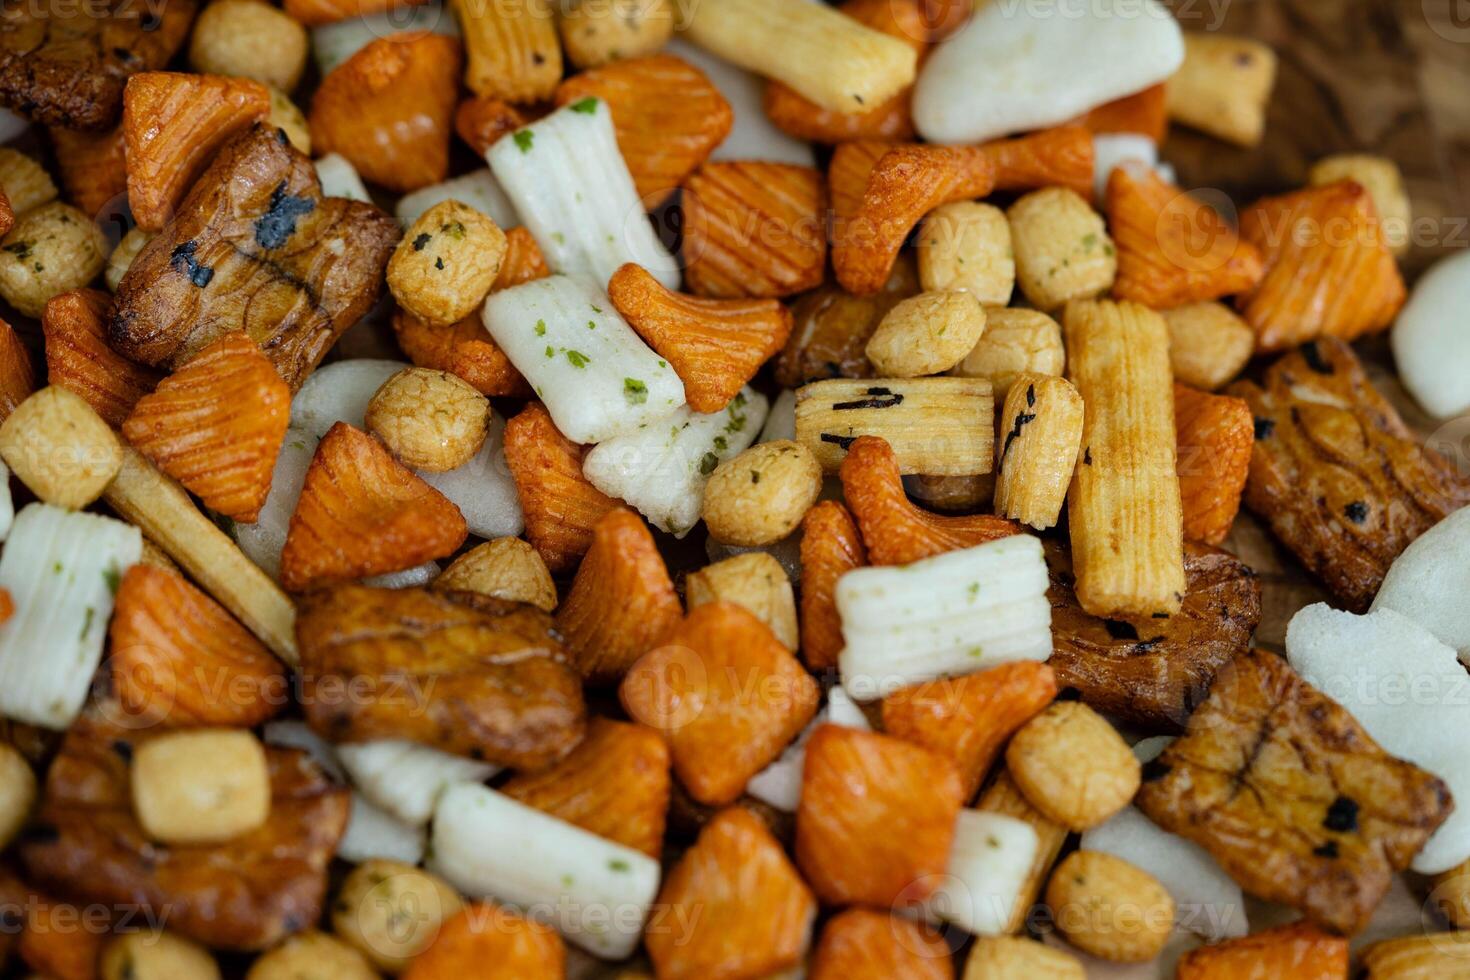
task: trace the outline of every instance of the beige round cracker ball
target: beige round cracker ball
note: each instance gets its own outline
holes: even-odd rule
[[[0,295],[17,310],[27,316],[39,318],[49,300],[57,295],[88,285],[104,268],[108,253],[106,240],[92,219],[75,207],[58,201],[53,201],[20,215],[0,244]]]
[[[248,78],[288,92],[294,89],[304,71],[309,47],[308,33],[301,24],[278,8],[261,0],[214,0],[200,12],[195,22],[189,50],[189,63],[200,72]]]
[[[1021,728],[1011,740],[1006,751],[1007,767],[1015,783],[1030,803],[1049,818],[1078,832],[1096,826],[1129,804],[1141,783],[1141,765],[1121,736],[1106,720],[1080,701],[1055,702]]]
[[[251,966],[245,980],[296,980],[319,977],[335,980],[381,980],[380,975],[361,952],[336,937],[317,931],[309,931],[290,937],[278,946],[260,956]]]
[[[822,469],[816,458],[809,449],[791,439],[756,444],[719,465],[712,474],[704,490],[702,516],[712,537],[725,544],[750,547],[774,543],[790,535],[816,501],[822,489]]]
[[[146,741],[134,753],[131,769],[131,792],[133,808],[146,835],[165,844],[207,844],[228,841],[263,826],[271,809],[271,790],[267,758],[262,744],[250,731],[234,729],[201,729],[169,733]]]
[[[1058,929],[1072,945],[1091,955],[1114,962],[1147,962],[1159,955],[1173,928],[1176,906],[1170,894],[1157,879],[1123,859],[1101,852],[1081,850],[1073,852],[1054,869],[1044,897]]]
[[[357,866],[344,881],[333,906],[332,923],[335,933],[360,952],[377,967],[391,973],[399,973],[433,941],[444,921],[459,912],[463,903],[458,893],[439,876],[404,863],[382,859],[370,859]]]
[[[482,543],[454,560],[434,581],[433,589],[444,591],[469,591],[504,599],[529,603],[549,613],[556,608],[558,600],[555,584],[544,560],[531,544],[519,538],[503,537]]]
[[[99,964],[102,980],[219,980],[221,975],[217,962],[208,950],[194,941],[170,932],[137,931],[122,933],[110,940],[104,948]]]
[[[432,472],[445,472],[465,464],[479,451],[486,438],[490,416],[489,400],[463,380],[447,372],[417,367],[404,369],[384,383],[370,400],[365,417],[366,427],[379,437],[404,464],[412,468]]]
[[[969,354],[984,333],[986,322],[986,311],[973,293],[960,291],[946,292],[927,292],[901,301],[886,314],[867,343],[865,353],[880,377],[911,378],[939,374],[955,366]]]

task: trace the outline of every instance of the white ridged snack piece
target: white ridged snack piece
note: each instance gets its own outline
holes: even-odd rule
[[[585,277],[603,290],[614,272],[626,262],[638,263],[669,289],[678,289],[681,281],[678,262],[657,237],[619,149],[608,105],[599,99],[584,99],[565,107],[497,141],[484,155],[494,174],[537,243],[552,271]]]
[[[339,420],[360,429],[365,427],[364,417],[369,402],[380,386],[398,372],[413,365],[395,360],[364,358],[332,362],[319,368],[309,376],[293,398],[291,409],[291,427],[306,431],[319,440]]]
[[[431,2],[420,6],[404,7],[317,26],[311,29],[311,49],[323,77],[363,47],[377,39],[408,31],[425,30],[452,36],[460,36],[459,27],[453,15],[438,2]]]
[[[583,460],[583,473],[592,484],[607,495],[624,500],[643,514],[653,525],[680,538],[687,534],[699,521],[704,489],[715,468],[752,444],[769,409],[766,397],[746,386],[722,412],[696,413],[686,406],[636,432],[606,441],[596,446]]]
[[[305,752],[338,783],[347,784],[346,772],[337,756],[336,748],[312,730],[305,722],[297,720],[271,720],[262,727],[262,740],[269,745],[298,749]]]
[[[86,699],[101,658],[119,580],[141,558],[142,536],[137,527],[112,518],[34,503],[17,513],[0,560],[0,586],[9,591],[15,613],[0,628],[0,715],[48,729],[63,730],[74,721]]]
[[[782,163],[811,167],[816,165],[815,150],[811,143],[793,137],[776,127],[764,112],[765,79],[679,38],[675,38],[665,47],[664,51],[687,61],[703,72],[731,106],[734,118],[731,131],[710,156],[711,161],[754,161]]]
[[[684,386],[675,371],[626,324],[605,294],[582,278],[554,275],[490,294],[481,315],[488,332],[541,398],[559,431],[574,442],[591,444],[634,432],[674,413],[685,404]]]
[[[1369,610],[1389,609],[1400,613],[1431,632],[1442,642],[1455,649],[1461,662],[1470,667],[1470,568],[1470,507],[1465,507],[1448,515],[1415,540],[1394,560]]]
[[[1391,332],[1391,344],[1401,379],[1411,395],[1430,414],[1443,419],[1470,410],[1470,250],[1461,249],[1438,261],[1417,281]]]
[[[499,771],[496,766],[443,752],[434,748],[405,740],[385,739],[368,742],[340,744],[336,747],[338,756],[353,785],[374,804],[404,823],[413,826],[423,826],[430,819],[439,796],[447,787],[461,783],[479,784]]]
[[[966,25],[935,48],[919,73],[912,104],[915,127],[926,140],[940,143],[974,143],[1064,123],[1097,106],[1140,91],[1167,79],[1183,64],[1183,35],[1173,14],[1156,0],[1092,0],[1079,4],[993,3],[981,6]]]
[[[314,161],[314,166],[324,197],[339,197],[371,204],[371,198],[360,176],[354,166],[342,154],[330,153]]]
[[[593,834],[481,785],[461,784],[444,791],[434,813],[428,867],[469,895],[506,902],[543,921],[549,921],[567,940],[598,957],[615,960],[629,956],[639,944],[648,911],[657,894],[661,872],[659,862],[641,852]]]
[[[233,536],[244,554],[274,579],[279,580],[281,555],[291,519],[302,490],[306,473],[314,456],[318,438],[303,429],[289,428],[276,459],[269,494],[254,523],[235,525]]]
[[[4,541],[8,535],[12,526],[14,518],[14,505],[9,482],[9,471],[3,462],[0,462],[0,542]]]
[[[1021,660],[1045,661],[1051,654],[1051,607],[1046,598],[1048,576],[1039,538],[1020,534],[900,566],[862,568],[849,571],[838,580],[836,597],[845,643],[838,660],[843,686],[858,702],[882,698],[896,689],[941,677],[966,675],[1003,663]]]
[[[484,444],[472,459],[455,469],[439,473],[419,472],[420,477],[450,500],[461,512],[472,535],[488,539],[518,536],[524,528],[524,520],[515,483],[511,477],[503,449],[504,419],[493,411]]]
[[[805,758],[805,746],[814,731],[823,724],[832,724],[865,731],[871,730],[871,726],[862,711],[839,685],[828,691],[827,702],[792,744],[774,761],[747,782],[746,793],[783,812],[796,812],[800,799]]]
[[[1155,168],[1158,161],[1157,145],[1147,136],[1129,133],[1097,134],[1093,135],[1094,157],[1094,189],[1096,202],[1101,206],[1105,201],[1107,184],[1111,173],[1115,168],[1126,161],[1133,161],[1147,168]]]
[[[504,231],[519,226],[520,220],[514,206],[489,168],[485,167],[412,192],[400,198],[395,208],[395,214],[404,228],[408,228],[426,211],[445,200],[456,200],[488,216]]]
[[[959,813],[945,875],[924,904],[925,915],[931,922],[937,919],[958,925],[977,936],[1003,936],[1029,876],[1039,843],[1035,830],[1025,821],[999,813],[963,808]]]
[[[376,806],[359,792],[353,792],[348,824],[337,850],[337,857],[352,863],[359,863],[371,859],[387,859],[415,866],[423,860],[427,843],[427,827],[408,825]]]
[[[1389,608],[1359,616],[1318,603],[1299,610],[1287,625],[1286,650],[1290,665],[1307,681],[1348,710],[1386,752],[1412,762],[1445,781],[1455,801],[1470,800],[1470,763],[1464,749],[1470,742],[1470,677],[1453,650],[1423,627]],[[1436,874],[1454,867],[1470,857],[1470,807],[1457,805],[1415,857],[1410,867],[1421,874]]]

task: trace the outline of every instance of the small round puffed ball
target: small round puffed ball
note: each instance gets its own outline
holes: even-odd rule
[[[655,53],[667,43],[673,33],[675,16],[672,0],[575,0],[564,4],[558,22],[564,49],[569,59],[578,68],[593,68],[616,60],[635,58]]]
[[[455,889],[438,876],[407,864],[383,859],[371,859],[360,864],[344,881],[333,908],[332,925],[337,935],[361,952],[376,966],[391,973],[399,973],[435,939],[443,922],[457,913],[464,904]]]
[[[221,973],[210,951],[193,941],[170,932],[125,932],[108,941],[100,958],[101,980],[219,980]]]
[[[491,414],[488,399],[463,380],[448,372],[416,367],[405,369],[387,380],[370,400],[365,417],[367,428],[377,435],[404,464],[414,469],[442,472],[454,469],[468,462],[480,449],[486,437]]]
[[[37,792],[37,783],[34,772],[24,756],[12,744],[0,742],[0,851],[9,846],[27,819],[35,803]]]
[[[309,43],[306,28],[278,8],[260,0],[216,0],[204,7],[196,19],[189,51],[190,64],[200,72],[249,78],[288,92],[294,89],[302,74],[307,58]]]
[[[1056,702],[1024,725],[1011,739],[1006,752],[1007,767],[1014,782],[1028,801],[1050,819],[1079,832],[1098,825],[1130,803],[1141,782],[1141,764],[1116,729],[1092,709],[1079,701]]]
[[[260,956],[251,966],[246,976],[246,980],[359,980],[381,980],[381,976],[359,951],[336,937],[317,931],[308,931],[288,938],[280,945]]]
[[[468,591],[534,605],[547,612],[554,611],[558,601],[555,584],[542,556],[527,542],[520,538],[504,537],[482,543],[454,560],[434,581],[432,587],[441,591]]]
[[[1173,929],[1176,905],[1169,893],[1157,879],[1123,859],[1101,852],[1081,850],[1074,852],[1054,869],[1044,897],[1057,927],[1071,944],[1091,955],[1114,962],[1147,962],[1158,956]]]
[[[270,814],[271,792],[267,760],[262,743],[249,731],[233,729],[197,729],[162,735],[144,742],[134,753],[131,774],[131,791],[134,810],[145,833],[154,840],[172,844],[201,844],[227,841],[261,827]]]
[[[774,543],[790,535],[816,501],[822,487],[822,469],[812,452],[791,439],[756,444],[719,465],[709,479],[703,495],[702,516],[712,537],[722,543],[741,546],[759,546]]]
[[[952,368],[969,354],[983,334],[986,324],[986,314],[979,300],[970,292],[927,292],[901,301],[886,314],[866,345],[865,354],[881,377],[910,378],[938,374]]]
[[[108,251],[106,240],[91,218],[73,206],[53,200],[19,216],[0,244],[0,295],[17,310],[27,316],[39,318],[47,302],[55,296],[87,285],[101,272],[106,262]]]

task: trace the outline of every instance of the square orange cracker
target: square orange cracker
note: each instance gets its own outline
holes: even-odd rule
[[[454,129],[456,134],[478,154],[483,155],[499,138],[526,125],[529,119],[520,109],[498,98],[474,96],[460,102],[454,113]]]
[[[109,630],[113,689],[123,708],[142,721],[170,726],[255,726],[272,716],[290,699],[283,665],[249,632],[216,603],[174,571],[138,564],[129,569],[121,581]]]
[[[1212,394],[1175,383],[1174,391],[1177,449],[1176,457],[1186,538],[1217,546],[1228,535],[1237,513],[1248,474],[1254,441],[1254,422],[1249,404],[1240,398]]]
[[[989,160],[994,170],[994,186],[996,190],[1021,191],[1054,186],[1068,187],[1091,201],[1094,184],[1094,150],[1091,132],[1083,126],[1065,125],[1016,138],[999,140],[982,145],[979,149]]]
[[[888,734],[903,738],[952,759],[962,776],[965,800],[972,799],[1009,737],[1057,696],[1057,681],[1052,669],[1043,663],[1016,661],[962,677],[936,680],[898,690],[882,701],[883,728]]]
[[[1307,923],[1296,922],[1187,951],[1177,965],[1176,980],[1250,980],[1256,976],[1273,980],[1340,980],[1348,975],[1349,957],[1348,939],[1328,933]]]
[[[831,904],[868,904],[883,907],[908,907],[927,898],[944,878],[963,792],[959,771],[949,759],[897,737],[829,725],[820,726],[807,742],[801,796],[796,818],[795,849],[798,865],[820,899]]]
[[[735,980],[769,976],[799,964],[808,946],[818,905],[780,844],[757,816],[739,806],[720,811],[703,827],[696,841],[666,876],[645,934],[645,943],[659,980]]]
[[[172,72],[148,72],[132,76],[125,89],[122,129],[125,143],[128,198],[135,220],[144,230],[157,231],[170,219],[182,199],[219,150],[231,137],[270,115],[270,94],[264,86],[250,79]]]
[[[125,148],[124,127],[119,126],[111,130],[97,133],[52,127],[48,131],[55,155],[59,174],[68,199],[89,215],[99,218],[111,205],[119,212],[126,199],[128,170]]]
[[[414,365],[454,374],[484,394],[490,396],[531,397],[530,387],[486,329],[477,310],[468,317],[447,326],[432,325],[399,308],[393,314],[392,325],[400,347]]]
[[[695,800],[716,807],[739,798],[748,780],[777,757],[815,715],[820,688],[764,623],[743,607],[717,600],[694,608],[663,641],[634,664],[620,686],[620,700],[631,717],[663,733],[670,745],[675,773]]]
[[[827,922],[815,951],[808,974],[808,980],[951,980],[954,974],[952,954],[948,944],[936,929],[926,924],[878,910],[855,908],[840,913]]]
[[[891,446],[879,436],[861,436],[850,446],[840,470],[845,499],[856,520],[872,565],[906,564],[957,549],[969,547],[1021,532],[1021,524],[990,514],[951,516],[935,514],[913,504],[905,493],[897,461]]]
[[[0,318],[0,422],[35,389],[35,379],[28,351],[13,327]],[[61,379],[52,377],[53,383],[64,384]]]
[[[113,301],[107,293],[92,289],[78,289],[52,297],[43,311],[42,320],[47,368],[50,383],[64,387],[78,394],[110,425],[120,426],[143,396],[154,389],[160,376],[158,372],[124,358],[109,346],[106,336],[106,320]]]
[[[210,508],[240,522],[254,523],[269,493],[275,462],[290,422],[290,389],[255,343],[241,331],[224,335],[159,384],[153,393],[142,396],[122,425],[123,436],[137,449],[197,496]]]
[[[507,422],[504,437],[506,461],[515,485],[525,520],[527,537],[552,572],[566,569],[590,548],[593,528],[607,512],[618,506],[618,502],[596,489],[582,474],[582,459],[588,449],[566,438],[555,426],[544,406],[535,401]]]
[[[465,980],[470,977],[485,976],[488,968],[495,975],[522,980],[564,980],[566,973],[564,942],[550,926],[529,920],[512,910],[488,901],[467,906],[440,926],[431,944],[413,960],[402,976],[403,980]]]
[[[467,538],[467,526],[459,509],[439,492],[397,461],[378,439],[341,421],[324,435],[307,470],[297,507],[291,518],[281,558],[281,584],[290,591],[302,591],[325,584],[367,577],[410,568],[453,553]]]
[[[686,264],[685,281],[692,293],[713,297],[782,297],[817,287],[823,281],[826,258],[826,194],[822,174],[814,168],[767,162],[724,162],[705,165],[685,182],[682,203],[685,223],[682,255]]]
[[[666,359],[684,383],[688,404],[695,412],[710,413],[723,410],[756,373],[762,364],[783,349],[792,328],[792,313],[778,300],[704,299],[670,291],[639,265],[629,263],[616,270],[609,283],[607,293],[620,314],[659,355]]]
[[[681,58],[660,54],[618,61],[580,73],[562,82],[556,91],[556,105],[563,106],[591,97],[603,99],[610,107],[618,144],[645,209],[652,210],[669,197],[709,156],[730,132],[734,118],[730,105],[703,73]]]
[[[1075,121],[1094,134],[1108,134],[1129,133],[1147,136],[1157,144],[1162,144],[1168,125],[1166,86],[1160,83],[1135,93],[1097,106]]]
[[[581,563],[568,594],[556,612],[556,621],[577,667],[584,677],[596,683],[615,683],[678,623],[683,611],[663,559],[646,524],[635,512],[618,506],[601,517],[593,528],[591,545]]]
[[[1262,199],[1241,212],[1240,236],[1260,250],[1265,260],[1265,273],[1254,289],[1237,297],[1236,306],[1257,334],[1257,351],[1279,351],[1323,335],[1349,340],[1384,329],[1391,323],[1406,298],[1404,282],[1384,237],[1370,193],[1354,181],[1343,181]]]
[[[1256,246],[1240,240],[1232,226],[1208,203],[1163,181],[1152,168],[1123,166],[1113,168],[1107,183],[1106,214],[1117,253],[1117,273],[1112,292],[1117,298],[1137,301],[1158,310],[1234,295],[1254,287],[1263,274],[1262,258]]]
[[[500,787],[500,791],[526,804],[603,837],[639,850],[657,859],[661,856],[670,791],[670,753],[662,735],[644,726],[602,718],[592,718],[583,742],[559,763],[540,772],[519,774]]]
[[[365,180],[396,192],[407,192],[444,180],[448,174],[451,125],[458,89],[461,60],[460,40],[433,33],[409,32],[373,40],[328,74],[315,93],[308,116],[314,151],[318,154],[337,152],[349,160]]]
[[[549,276],[550,270],[545,258],[530,231],[524,227],[516,227],[505,232],[507,247],[491,291],[504,289]]]
[[[836,581],[846,572],[867,564],[866,551],[851,512],[842,504],[835,501],[823,501],[814,506],[803,519],[800,552],[801,650],[809,669],[819,672],[837,667],[838,656],[845,644],[835,600]]]

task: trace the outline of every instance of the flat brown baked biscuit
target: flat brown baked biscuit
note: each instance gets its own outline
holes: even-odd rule
[[[1144,768],[1144,782],[1134,802],[1158,825],[1204,847],[1248,893],[1299,909],[1310,921],[1340,934],[1354,934],[1366,925],[1397,871],[1404,869],[1454,807],[1446,785],[1430,773],[1384,752],[1347,711],[1300,678],[1283,659],[1263,651],[1250,649],[1221,670],[1207,700],[1189,719],[1187,732]]]
[[[1264,387],[1244,380],[1228,390],[1247,401],[1254,415],[1256,436],[1244,498],[1247,507],[1269,525],[1276,536],[1353,612],[1366,612],[1391,563],[1407,545],[1449,513],[1470,503],[1470,480],[1458,475],[1449,461],[1424,447],[1385,399],[1373,388],[1351,348],[1340,340],[1325,338],[1306,344],[1276,361],[1264,374]]]
[[[1048,662],[1056,674],[1058,687],[1079,690],[1083,701],[1097,710],[1151,731],[1178,731],[1205,696],[1218,670],[1247,648],[1261,616],[1261,587],[1253,571],[1229,552],[1194,542],[1184,543],[1184,564],[1187,587],[1180,612],[1170,617],[1106,620],[1083,611],[1073,592],[1069,553],[1063,546],[1048,541],[1045,549],[1051,578],[1048,595],[1052,608],[1053,655]]]

